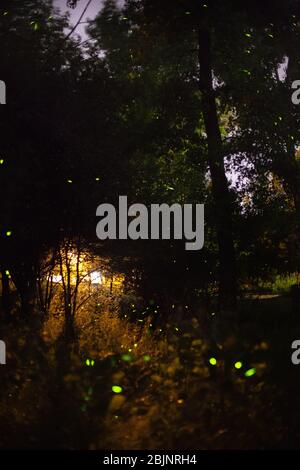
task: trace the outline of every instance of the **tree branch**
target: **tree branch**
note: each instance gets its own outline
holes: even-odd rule
[[[71,30],[67,35],[65,39],[67,40],[74,32],[81,23],[81,21],[90,5],[92,1],[93,0],[88,0],[88,1],[83,11],[78,20],[74,26]]]

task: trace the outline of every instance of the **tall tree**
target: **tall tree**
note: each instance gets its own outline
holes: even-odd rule
[[[202,2],[172,2],[166,1],[163,5],[159,2],[147,0],[141,1],[128,0],[121,12],[114,1],[110,0],[105,3],[104,10],[95,23],[98,29],[90,30],[94,38],[98,39],[100,47],[105,51],[107,61],[113,72],[118,74],[121,80],[127,72],[132,76],[139,73],[144,78],[148,71],[160,68],[161,76],[170,74],[170,69],[176,83],[194,88],[194,105],[198,106],[197,115],[199,131],[198,152],[198,162],[209,166],[214,203],[214,217],[219,248],[219,307],[224,310],[234,310],[236,306],[236,274],[233,231],[232,226],[232,202],[225,171],[224,159],[225,155],[220,128],[217,94],[214,86],[213,59],[215,11]],[[113,21],[118,33],[107,35]],[[148,96],[156,85],[154,80],[148,92]],[[179,113],[179,102],[173,112]],[[124,51],[122,56],[118,53],[120,49]],[[155,141],[160,140],[161,132]],[[203,153],[203,142],[206,148]],[[206,142],[202,141],[206,134]],[[156,54],[151,53],[155,49]],[[201,97],[199,101],[199,90]]]

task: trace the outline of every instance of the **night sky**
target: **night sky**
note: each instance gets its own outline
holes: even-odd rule
[[[67,0],[54,0],[53,3],[56,7],[58,7],[63,11],[69,11],[71,18],[71,24],[75,24],[80,16],[87,3],[87,0],[79,0],[76,9],[67,8]],[[102,0],[93,0],[86,13],[82,21],[86,21],[89,18],[93,18],[98,12],[103,2]],[[86,25],[82,24],[76,29],[76,33],[80,35],[81,37],[85,37],[85,31]]]

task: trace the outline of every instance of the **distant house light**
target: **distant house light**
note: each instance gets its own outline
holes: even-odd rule
[[[90,273],[90,279],[92,284],[102,284],[102,280],[103,281],[101,272],[97,271],[93,271],[95,272]]]

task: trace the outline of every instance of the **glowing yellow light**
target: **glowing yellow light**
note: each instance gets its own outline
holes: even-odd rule
[[[241,361],[237,361],[236,363],[235,361],[234,367],[237,369],[241,369],[243,364],[242,363]]]
[[[12,235],[12,231],[7,231],[6,234],[7,237],[10,237]]]
[[[70,178],[69,180],[68,178],[67,183],[72,184],[73,182]]]
[[[112,387],[112,391],[117,394],[123,393],[122,392],[123,390],[121,386],[115,385],[113,386]]]
[[[214,366],[218,363],[217,362],[216,358],[212,357],[209,359],[209,363]]]
[[[3,165],[4,163],[4,159],[0,159],[0,165]]]
[[[149,362],[151,359],[150,355],[144,355],[143,358],[145,362]]]

